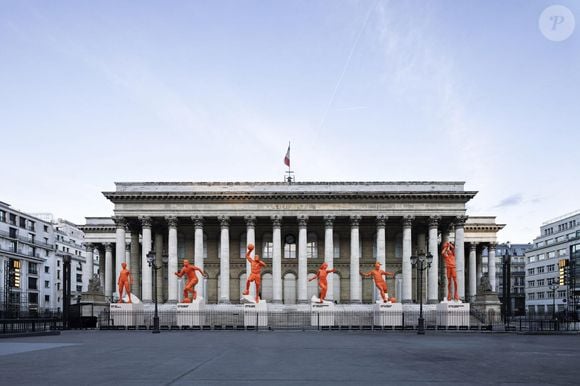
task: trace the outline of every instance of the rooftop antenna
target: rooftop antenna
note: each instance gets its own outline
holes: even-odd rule
[[[285,178],[285,182],[289,184],[293,183],[295,180],[294,172],[292,170],[291,172],[290,163],[290,140],[287,151],[287,152],[284,158],[284,163],[288,168],[288,170],[284,173],[286,174]]]

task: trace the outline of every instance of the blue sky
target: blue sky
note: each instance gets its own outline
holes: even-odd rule
[[[113,181],[279,181],[285,170],[282,161],[288,142],[292,140],[292,165],[298,180],[460,180],[479,193],[468,207],[471,215],[497,215],[497,221],[508,225],[499,236],[502,241],[527,242],[537,235],[542,221],[580,208],[577,196],[580,186],[578,178],[580,55],[580,26],[565,42],[548,41],[537,25],[542,11],[554,2],[529,0],[413,1],[263,1],[4,1],[0,1],[0,82],[1,178],[0,199],[24,211],[47,212],[84,224],[84,216],[110,215],[113,207],[99,192],[114,189]],[[559,1],[573,12],[580,24],[580,1]]]

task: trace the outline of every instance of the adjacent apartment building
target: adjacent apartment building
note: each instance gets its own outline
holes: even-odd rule
[[[570,248],[580,243],[580,210],[574,212],[546,222],[540,228],[540,236],[534,239],[532,246],[525,254],[526,262],[526,277],[525,282],[526,304],[528,315],[540,316],[545,315],[550,316],[554,312],[560,312],[568,309],[572,299],[572,293],[569,289],[568,281],[563,279],[570,263]]]

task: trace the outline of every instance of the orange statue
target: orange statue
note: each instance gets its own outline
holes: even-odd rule
[[[448,300],[454,299],[455,300],[459,300],[458,290],[457,283],[456,266],[455,251],[455,247],[453,243],[448,241],[443,244],[441,255],[442,255],[444,259],[446,267],[446,271],[448,282]],[[453,285],[453,295],[452,297],[452,283]]]
[[[208,274],[203,270],[196,266],[190,265],[188,260],[184,258],[183,263],[183,268],[178,272],[174,274],[180,278],[185,275],[187,276],[187,282],[185,287],[183,291],[183,303],[191,303],[191,299],[189,297],[189,291],[192,295],[194,301],[196,299],[197,295],[195,288],[198,282],[196,271],[201,272],[203,276],[207,278]]]
[[[259,295],[261,279],[261,269],[267,265],[262,261],[260,259],[259,255],[255,255],[254,259],[251,258],[251,253],[254,248],[254,244],[248,244],[248,250],[246,254],[246,258],[251,264],[251,273],[246,282],[246,287],[242,294],[247,296],[249,293],[250,283],[253,282],[255,283],[256,291],[256,302],[258,303],[260,300]]]
[[[384,303],[395,300],[394,298],[387,298],[387,294],[388,290],[387,284],[383,276],[391,275],[394,279],[394,273],[385,271],[380,269],[381,263],[377,261],[374,266],[376,267],[370,271],[365,273],[361,272],[360,274],[364,277],[372,277],[375,283],[377,289],[378,289],[382,299]]]
[[[314,277],[308,280],[311,281],[318,278],[318,285],[320,288],[320,294],[319,299],[320,299],[319,303],[323,303],[325,299],[327,292],[328,287],[327,274],[336,272],[335,268],[328,270],[328,265],[325,261],[320,267]]]
[[[128,297],[128,303],[132,303],[131,298],[131,284],[133,284],[133,278],[130,272],[127,268],[126,269],[127,265],[124,261],[121,265],[122,265],[122,269],[119,275],[118,282],[118,286],[119,298],[118,303],[123,303],[123,290],[125,290]]]

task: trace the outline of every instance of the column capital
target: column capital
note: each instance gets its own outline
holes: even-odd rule
[[[273,227],[278,228],[282,227],[281,226],[282,221],[282,217],[278,215],[273,215],[272,217],[271,215],[272,224],[273,222]]]
[[[112,252],[112,243],[104,243],[105,248],[106,252]]]
[[[467,220],[468,216],[463,216],[457,216],[454,221],[456,228],[463,228]]]
[[[139,219],[143,228],[151,228],[152,221],[150,216],[139,216]]]
[[[116,225],[117,230],[118,229],[122,228],[125,229],[127,222],[126,218],[122,216],[113,216],[112,218]]]
[[[193,220],[194,226],[197,230],[198,229],[203,227],[204,219],[202,216],[197,215],[195,216],[191,216],[192,222]]]
[[[230,221],[230,217],[229,216],[221,215],[222,216],[218,216],[218,220],[220,224],[221,228],[228,228],[229,226]]]
[[[441,220],[441,216],[437,215],[433,215],[435,216],[430,216],[428,220],[429,227],[433,228],[433,227],[437,228]]]
[[[470,242],[470,251],[476,251],[476,250],[478,243],[476,242]]]
[[[335,216],[331,215],[326,215],[328,216],[324,216],[323,218],[325,225],[326,228],[332,228],[335,220]]]
[[[350,217],[350,223],[352,227],[358,227],[362,218],[360,215],[353,215],[351,216]]]
[[[497,248],[497,243],[493,242],[490,242],[488,247],[490,250],[493,249],[495,253],[496,246]]]
[[[244,216],[244,218],[246,225],[247,228],[254,228],[256,223],[256,216],[250,215],[246,215],[248,216]]]
[[[175,228],[177,227],[178,219],[176,216],[166,216],[165,218],[168,223],[169,227],[171,228]]]
[[[95,248],[94,244],[90,243],[86,243],[85,246],[86,253],[87,252],[91,252],[91,253],[93,252]]]
[[[403,216],[402,221],[403,226],[406,227],[411,227],[412,223],[414,219],[414,216],[408,215],[407,216]]]
[[[300,227],[306,227],[308,220],[308,216],[303,215],[299,215],[297,218],[299,226]]]
[[[376,218],[376,223],[377,227],[385,227],[386,221],[388,220],[388,216],[382,215],[377,215]]]

